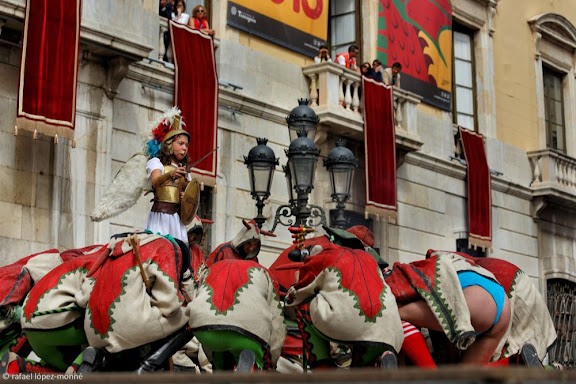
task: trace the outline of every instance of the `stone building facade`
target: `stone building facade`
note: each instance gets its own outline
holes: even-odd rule
[[[173,68],[157,59],[163,55],[162,35],[167,22],[158,16],[157,1],[83,0],[76,124],[76,148],[23,132],[14,137],[14,127],[25,0],[0,0],[0,143],[0,260],[3,265],[31,253],[54,247],[61,249],[106,242],[110,235],[143,226],[150,207],[149,196],[143,196],[135,206],[117,217],[96,224],[90,220],[90,212],[122,164],[140,148],[139,131],[173,104]],[[492,211],[493,249],[488,254],[517,264],[529,275],[554,305],[571,304],[571,325],[575,327],[576,262],[576,11],[571,0],[452,0],[453,24],[473,56],[474,129],[486,136],[487,158],[492,171]],[[204,189],[201,212],[215,221],[208,232],[207,249],[233,238],[242,225],[240,219],[256,216],[243,157],[260,137],[266,137],[283,165],[287,162],[283,151],[290,144],[285,118],[301,97],[310,98],[321,121],[316,141],[324,158],[340,136],[344,137],[363,165],[363,121],[357,92],[360,79],[356,73],[332,64],[315,64],[311,59],[227,26],[227,0],[204,0],[216,35],[219,89],[218,174],[216,189]],[[466,167],[457,158],[461,150],[455,141],[455,114],[422,103],[420,94],[397,90],[398,106],[396,113],[397,152],[398,218],[394,223],[372,217],[366,222],[375,231],[377,249],[390,262],[420,260],[429,248],[453,250],[467,237]],[[354,38],[360,43],[362,62],[376,58],[378,0],[341,0],[350,6],[357,22]],[[319,163],[310,202],[333,210],[327,171]],[[264,227],[271,227],[276,208],[288,200],[281,167],[277,167],[272,193],[264,213],[269,218]],[[346,209],[360,223],[364,216],[364,175],[362,164],[355,174],[352,197]],[[290,242],[289,232],[279,227],[277,238],[264,238],[261,260],[267,266]],[[551,119],[561,120],[552,133],[548,125]],[[556,94],[544,84],[556,84]],[[347,91],[339,98],[341,83]]]

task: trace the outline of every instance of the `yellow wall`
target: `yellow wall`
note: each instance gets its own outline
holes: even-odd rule
[[[576,26],[576,3],[572,0],[504,0],[498,2],[494,27],[496,31],[493,36],[495,85],[496,93],[496,114],[498,133],[498,139],[506,143],[525,150],[531,150],[538,149],[537,103],[535,72],[535,52],[533,36],[527,21],[538,14],[555,13],[560,14]]]
[[[234,29],[239,33],[239,42],[243,45],[255,50],[277,58],[283,61],[289,62],[301,66],[305,66],[314,64],[314,60],[303,55],[290,50],[281,46],[245,32]],[[233,29],[232,27],[226,27],[229,29]]]

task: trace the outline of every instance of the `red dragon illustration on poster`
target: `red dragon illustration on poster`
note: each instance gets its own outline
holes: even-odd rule
[[[390,66],[395,62],[399,62],[402,66],[402,87],[423,96],[424,101],[444,109],[450,110],[450,95],[452,83],[452,8],[449,0],[380,0],[378,31],[378,57],[386,66]]]

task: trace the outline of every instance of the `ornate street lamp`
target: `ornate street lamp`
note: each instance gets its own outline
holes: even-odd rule
[[[248,156],[244,156],[244,163],[248,166],[252,198],[257,201],[256,206],[258,210],[257,217],[254,218],[259,228],[261,228],[266,219],[263,215],[264,202],[270,195],[270,190],[276,165],[279,165],[279,158],[276,158],[273,150],[265,144],[269,141],[265,138],[257,138],[257,145],[250,150]]]
[[[331,150],[323,163],[330,175],[330,179],[332,191],[331,197],[333,201],[337,203],[337,214],[334,225],[337,228],[345,229],[347,224],[344,214],[345,203],[350,199],[350,191],[353,179],[354,171],[357,166],[357,160],[352,151],[345,146],[346,141],[339,138],[336,142],[336,147]]]
[[[313,141],[315,140],[316,131],[319,119],[314,110],[308,106],[308,99],[298,99],[299,106],[292,110],[286,120],[289,130],[289,138],[291,142],[297,138],[300,131],[304,131],[308,138]]]
[[[314,176],[317,162],[320,152],[314,142],[315,134],[319,118],[308,105],[308,100],[300,99],[297,107],[292,110],[286,120],[288,125],[291,142],[288,148],[285,152],[289,162],[283,167],[288,188],[289,204],[280,205],[276,212],[271,232],[273,232],[278,224],[286,226],[296,225],[309,227],[313,226],[326,225],[326,219],[324,211],[321,207],[308,204],[308,197],[314,187]],[[250,172],[251,194],[257,202],[258,214],[255,220],[260,228],[266,219],[262,214],[265,199],[269,198],[273,172],[278,160],[271,149],[266,146],[266,139],[258,139],[258,146],[252,148],[248,156],[244,158]]]
[[[288,168],[290,172],[291,184],[297,195],[295,203],[297,210],[294,212],[297,220],[297,225],[306,226],[306,220],[310,215],[310,209],[308,206],[308,196],[314,187],[314,176],[317,162],[320,152],[317,148],[313,140],[307,137],[305,130],[303,129],[298,132],[298,138],[292,141],[289,147],[285,152],[288,158]]]

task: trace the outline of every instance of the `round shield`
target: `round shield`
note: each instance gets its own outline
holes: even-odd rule
[[[181,203],[181,220],[184,225],[187,225],[192,222],[197,212],[199,206],[200,198],[200,187],[199,183],[196,179],[192,179],[188,184],[184,192]]]

